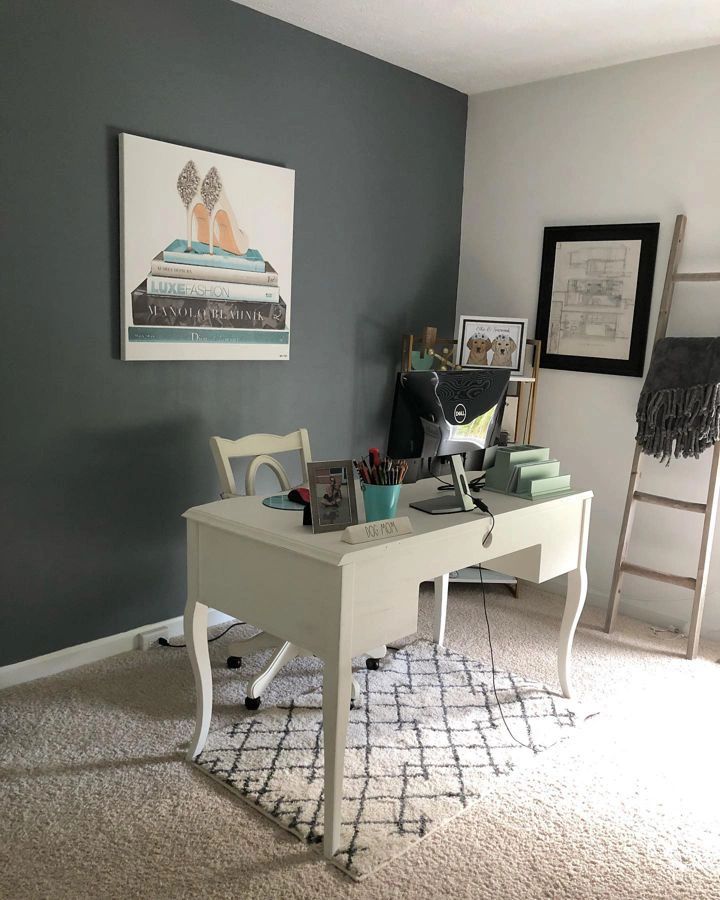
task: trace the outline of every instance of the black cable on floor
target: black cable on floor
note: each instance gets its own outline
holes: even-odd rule
[[[507,731],[510,736],[517,744],[528,749],[533,749],[531,745],[526,744],[519,740],[512,732],[505,718],[496,688],[495,675],[494,655],[491,638],[491,632],[488,614],[482,564],[479,567],[483,599],[484,612],[486,623],[488,639],[490,651],[492,678],[492,688],[500,715]]]
[[[161,646],[165,647],[165,646],[173,648],[184,648],[188,645],[184,643],[170,643],[165,637],[159,638],[157,643]],[[212,638],[208,638],[208,643],[215,641],[224,636],[228,631],[237,626],[246,624],[248,623],[239,621],[231,624],[222,632],[218,635]]]

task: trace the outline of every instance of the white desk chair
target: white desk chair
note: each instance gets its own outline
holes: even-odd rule
[[[210,444],[222,488],[221,497],[225,499],[242,496],[237,490],[236,482],[231,463],[233,459],[252,456],[245,475],[245,496],[254,495],[257,471],[263,465],[267,465],[275,474],[283,491],[289,490],[291,486],[287,472],[281,463],[269,454],[293,451],[300,451],[302,481],[307,482],[307,463],[312,460],[307,429],[300,429],[287,435],[257,434],[234,440],[212,437]],[[245,706],[252,711],[259,708],[261,695],[284,665],[299,655],[312,655],[301,647],[262,630],[252,637],[230,643],[227,661],[228,668],[239,668],[243,657],[262,650],[276,648],[275,652],[266,666],[248,685]],[[385,655],[387,649],[383,646],[372,651],[367,662],[368,668],[377,668],[378,659]],[[356,701],[359,697],[359,686],[353,678],[352,700]]]

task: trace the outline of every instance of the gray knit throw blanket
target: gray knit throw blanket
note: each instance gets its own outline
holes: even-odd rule
[[[654,347],[650,367],[639,400],[636,416],[638,427],[636,439],[644,452],[669,463],[671,457],[697,457],[720,438],[720,337],[706,338],[666,338],[659,341]]]

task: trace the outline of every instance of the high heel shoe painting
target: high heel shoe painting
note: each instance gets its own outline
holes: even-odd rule
[[[192,243],[192,223],[194,212],[195,201],[198,196],[198,187],[200,183],[200,178],[195,163],[191,160],[185,164],[178,177],[177,184],[177,189],[182,202],[186,209],[187,225],[187,252],[193,252]]]
[[[120,137],[121,186],[123,359],[286,360],[289,354],[294,172],[287,169],[125,134]],[[263,245],[260,249],[250,248],[248,223]],[[230,203],[231,196],[242,219],[242,228]]]
[[[228,198],[224,191],[218,170],[214,166],[210,169],[200,185],[200,179],[195,163],[190,159],[178,175],[177,188],[181,200],[186,209],[187,241],[186,252],[190,253],[194,252],[192,244],[193,221],[197,224],[197,241],[208,245],[210,254],[214,253],[215,245],[237,255],[244,255],[249,250],[249,240],[247,234],[239,227]]]
[[[216,168],[212,167],[203,179],[200,191],[202,202],[195,205],[194,216],[197,222],[197,229],[198,242],[209,244],[209,252],[213,255],[215,245],[236,255],[243,255],[249,250],[249,240],[247,234],[239,227],[228,198],[224,191],[220,174]]]

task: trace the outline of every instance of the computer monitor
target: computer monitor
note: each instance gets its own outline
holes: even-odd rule
[[[397,377],[387,452],[388,457],[395,459],[438,457],[449,459],[455,495],[411,503],[413,507],[432,514],[442,514],[472,510],[476,507],[469,492],[461,455],[472,451],[475,464],[482,461],[477,452],[484,453],[497,440],[510,374],[509,369],[490,368],[484,369],[442,372],[430,371],[399,373]]]

